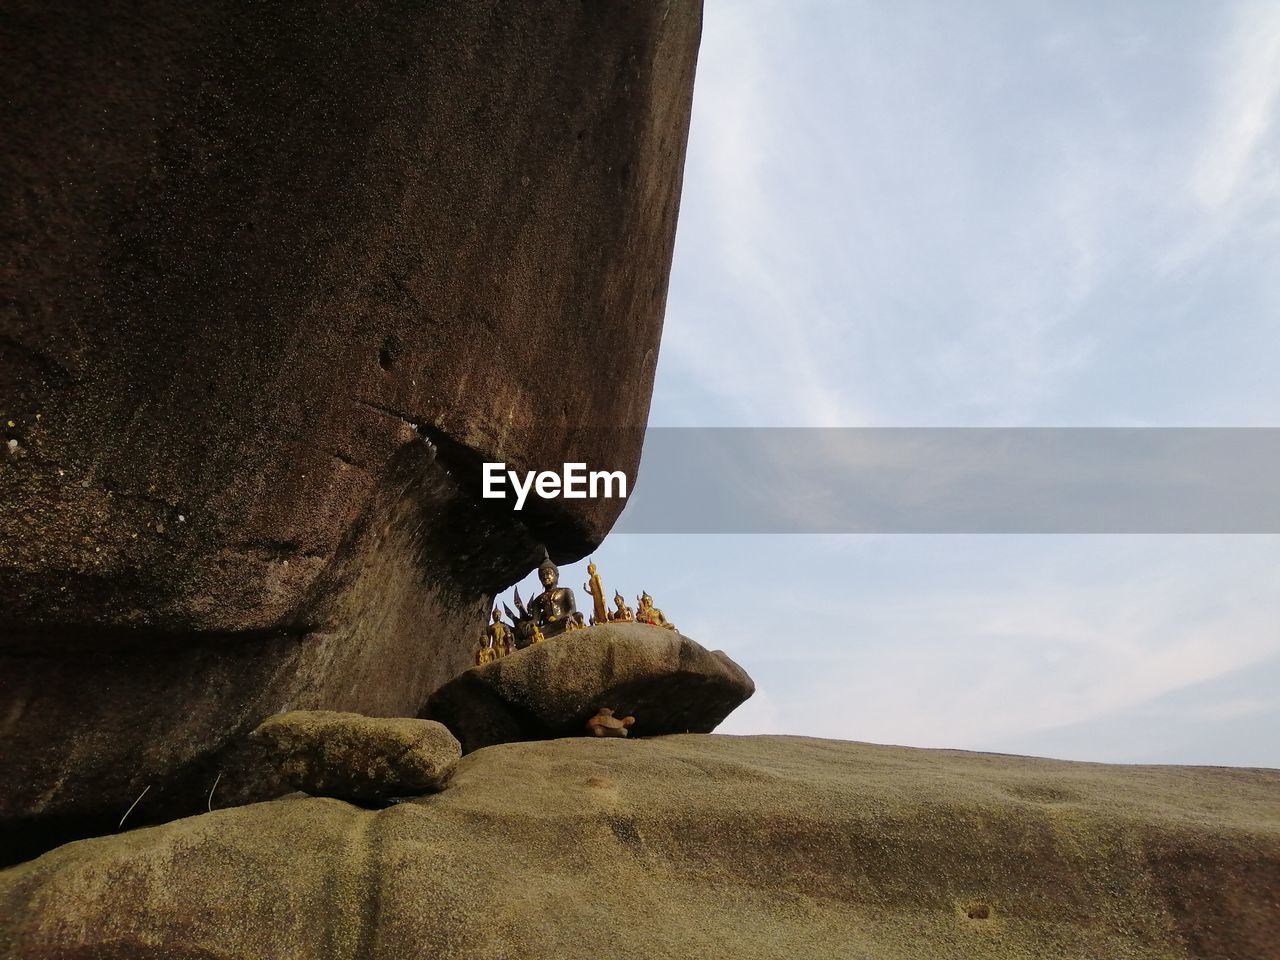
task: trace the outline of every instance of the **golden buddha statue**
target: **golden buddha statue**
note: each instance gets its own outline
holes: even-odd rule
[[[584,586],[593,599],[593,613],[590,623],[593,625],[605,623],[610,619],[604,596],[601,578],[598,573],[596,566],[592,560],[588,565],[589,580]]]
[[[653,605],[653,599],[647,592],[643,592],[638,599],[638,607],[635,614],[635,618],[637,622],[663,627],[674,631],[676,629],[674,625],[668,622],[661,610]]]
[[[492,622],[486,627],[486,635],[487,645],[492,652],[491,660],[508,655],[513,650],[514,638],[511,629],[501,620],[502,612],[496,607],[492,612]]]
[[[635,615],[631,608],[625,604],[625,599],[619,592],[615,592],[614,601],[617,609],[607,615],[610,622],[631,622],[635,620]]]
[[[533,623],[531,628],[530,641],[531,644],[536,644],[544,642],[545,637],[538,624]]]

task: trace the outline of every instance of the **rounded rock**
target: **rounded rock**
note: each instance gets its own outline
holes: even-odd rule
[[[461,755],[460,743],[443,724],[423,719],[370,717],[359,714],[325,711],[292,711],[268,718],[251,735],[264,749],[275,766],[292,786],[309,794],[365,803],[440,791],[446,786]]]
[[[634,716],[633,737],[682,733],[709,733],[756,690],[747,672],[721,651],[709,651],[677,631],[639,623],[610,623],[567,633],[466,671],[431,695],[421,715],[444,723],[460,739],[465,753],[494,744],[582,735],[586,722],[602,708],[612,709],[617,717]]]

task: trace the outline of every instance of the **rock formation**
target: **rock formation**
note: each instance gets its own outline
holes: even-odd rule
[[[145,788],[134,823],[200,811],[215,780],[223,804],[272,794],[281,784],[254,776],[237,746],[265,716],[292,707],[411,716],[434,688],[466,666],[491,596],[532,568],[541,542],[561,561],[582,557],[608,530],[622,501],[531,503],[519,523],[472,496],[466,480],[487,459],[526,471],[577,460],[634,475],[654,372],[676,217],[700,23],[699,3],[464,2],[243,4],[226,0],[110,0],[74,8],[17,0],[6,5],[0,120],[6,135],[0,178],[4,230],[0,333],[0,595],[0,847],[11,860],[69,838],[107,831]]]
[[[634,714],[633,737],[682,733],[709,733],[755,691],[751,677],[722,651],[709,651],[675,631],[637,622],[594,626],[567,633],[462,673],[433,693],[421,715],[445,724],[461,742],[464,752],[499,743],[582,735],[588,720],[604,706],[620,717]]]
[[[432,721],[403,718],[372,718],[356,714],[327,711],[293,711],[269,718],[250,735],[291,786],[310,794],[369,804],[399,797],[437,792],[445,787],[461,755],[460,744],[445,727]]]
[[[76,843],[0,874],[0,955],[7,957],[300,958],[381,960],[519,958],[555,960],[824,957],[870,960],[1042,960],[1049,957],[1142,960],[1274,960],[1280,940],[1280,806],[1280,770],[1109,766],[781,737],[674,736],[637,741],[587,738],[495,746],[464,757],[448,790],[374,813],[331,799],[293,797]]]

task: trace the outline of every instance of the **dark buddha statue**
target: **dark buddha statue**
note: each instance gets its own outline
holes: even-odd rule
[[[572,589],[558,585],[559,571],[548,555],[539,566],[538,572],[544,591],[529,603],[528,611],[532,621],[540,627],[545,637],[549,638],[563,632],[570,623],[579,624],[583,617],[577,610],[575,598]]]
[[[529,602],[527,610],[521,601],[517,590],[514,598],[518,613],[510,613],[515,623],[516,646],[522,649],[535,642],[535,626],[540,632],[541,638],[548,639],[569,630],[585,626],[583,615],[577,609],[573,590],[558,585],[559,570],[547,554],[538,568],[539,579],[544,588],[543,592]]]

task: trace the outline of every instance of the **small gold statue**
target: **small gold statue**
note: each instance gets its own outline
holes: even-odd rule
[[[496,653],[488,644],[487,637],[482,637],[481,645],[476,656],[476,666],[482,666],[491,662],[496,658]]]
[[[619,592],[615,592],[614,601],[617,609],[607,615],[610,622],[631,622],[635,620],[635,615],[631,608],[625,604],[625,599]]]
[[[614,717],[614,712],[611,708],[601,707],[596,715],[587,720],[586,725],[588,733],[595,737],[628,737],[628,728],[635,724],[635,716],[630,716],[619,718]]]
[[[590,561],[588,565],[589,581],[583,586],[591,596],[593,601],[593,614],[590,622],[592,626],[609,621],[609,615],[603,591],[602,582],[594,562]]]
[[[488,647],[492,650],[486,662],[562,634],[585,629],[587,624],[582,613],[578,611],[572,590],[559,585],[559,570],[544,549],[544,558],[538,569],[538,575],[544,590],[525,607],[517,587],[514,594],[515,611],[504,607],[514,626],[510,627],[501,621],[501,611],[493,610],[493,623],[488,629]],[[637,622],[673,630],[677,629],[653,603],[653,598],[645,591],[639,597],[636,611],[629,607],[620,591],[615,591],[614,602],[616,609],[611,611],[606,605],[603,584],[594,560],[588,563],[588,581],[583,587],[592,597],[592,614],[589,625],[624,622]]]
[[[492,621],[486,629],[486,637],[488,645],[493,652],[493,659],[508,655],[514,649],[514,637],[511,629],[501,620],[502,614],[496,606],[492,612]]]
[[[635,616],[637,622],[663,627],[675,631],[676,627],[667,621],[662,611],[653,605],[653,599],[647,592],[643,592],[638,598],[638,606]]]

